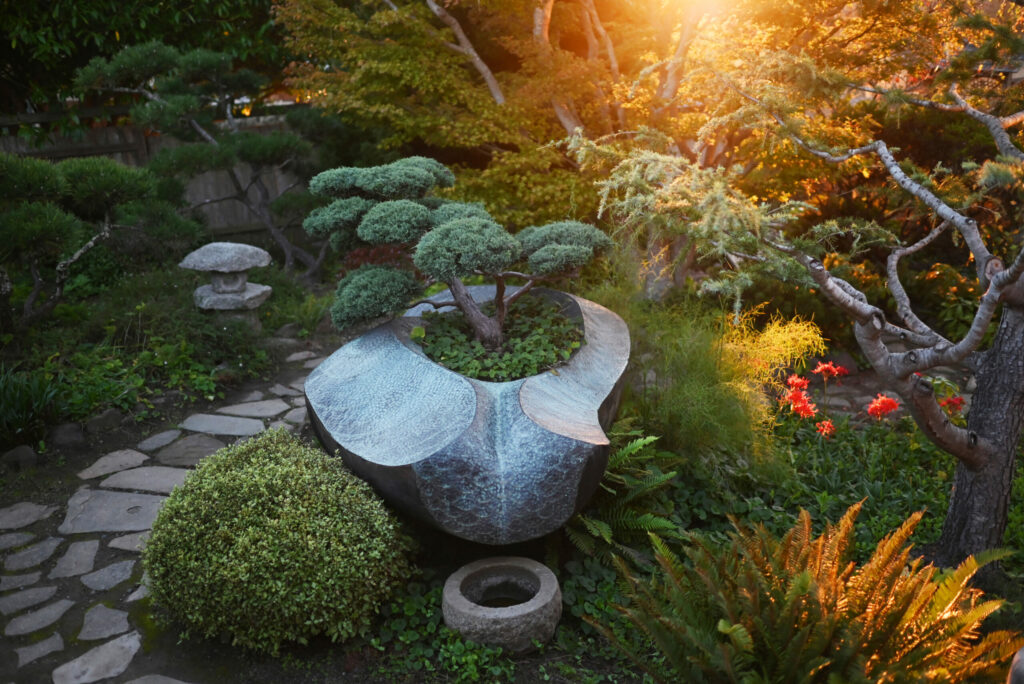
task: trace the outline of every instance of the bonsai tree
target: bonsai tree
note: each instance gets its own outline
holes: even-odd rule
[[[144,169],[131,168],[107,158],[72,158],[57,164],[36,159],[0,154],[0,333],[26,329],[48,315],[61,300],[74,266],[117,229],[162,227],[173,233],[186,234],[197,227],[178,217],[171,206],[157,197],[155,177]]]
[[[335,198],[331,204],[313,211],[302,225],[311,235],[329,238],[331,244],[342,251],[362,245],[397,244],[410,254],[415,270],[368,264],[346,275],[338,284],[335,302],[331,310],[333,322],[339,329],[398,311],[420,293],[425,285],[441,281],[448,285],[456,307],[464,314],[477,340],[492,350],[503,343],[503,326],[510,305],[539,282],[575,272],[612,241],[594,226],[574,221],[560,221],[541,226],[531,226],[513,236],[495,222],[482,205],[451,201],[429,195],[435,188],[453,186],[454,177],[450,170],[434,159],[411,157],[369,168],[339,167],[314,176],[309,187],[313,193]],[[495,283],[494,315],[488,316],[472,297],[460,278],[481,275]],[[522,286],[509,295],[507,285],[509,278],[524,281]]]
[[[266,79],[251,70],[233,68],[231,55],[203,49],[182,52],[156,41],[126,48],[110,59],[98,57],[78,72],[76,84],[80,90],[132,95],[140,99],[130,112],[133,122],[175,137],[184,144],[160,150],[149,166],[162,176],[186,181],[211,170],[227,173],[234,191],[225,196],[203,200],[192,208],[219,202],[240,202],[252,218],[267,231],[282,252],[285,271],[290,271],[299,263],[305,270],[301,276],[309,281],[317,275],[327,251],[326,241],[312,252],[291,242],[286,233],[288,208],[301,202],[300,180],[275,193],[269,181],[277,171],[299,172],[300,178],[314,157],[311,144],[295,131],[283,130],[263,134],[242,130],[242,110],[257,96]],[[306,203],[300,216],[310,207]]]

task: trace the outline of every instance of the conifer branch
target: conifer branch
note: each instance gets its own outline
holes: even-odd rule
[[[457,19],[448,12],[434,0],[425,0],[427,5],[434,14],[451,29],[457,39],[460,52],[468,57],[474,67],[484,80],[492,97],[498,105],[504,105],[506,101],[505,97],[493,73],[477,52]]]

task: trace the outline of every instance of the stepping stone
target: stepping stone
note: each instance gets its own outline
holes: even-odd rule
[[[115,538],[109,542],[108,546],[117,549],[134,552],[140,552],[145,543],[148,540],[150,532],[144,531]]]
[[[181,430],[172,429],[161,432],[151,436],[139,443],[136,448],[142,451],[152,451],[163,447],[171,443],[181,435]]]
[[[131,632],[92,649],[81,656],[55,669],[52,674],[52,684],[85,684],[118,676],[126,670],[141,645],[141,635],[137,632]]]
[[[54,633],[49,638],[26,647],[14,649],[18,659],[18,668],[22,667],[48,654],[62,650],[64,647],[64,643],[59,633]]]
[[[287,413],[283,418],[284,421],[296,424],[301,424],[306,421],[307,417],[306,407],[302,407],[300,408],[294,408]]]
[[[272,423],[268,426],[268,430],[283,429],[290,433],[295,433],[298,428],[295,424],[285,422],[283,421],[276,421]]]
[[[303,378],[290,383],[290,386],[299,391],[304,393],[304,388],[305,378]]]
[[[57,510],[57,506],[47,506],[26,502],[22,502],[0,509],[0,529],[18,529],[32,524],[49,516]]]
[[[226,446],[225,443],[209,435],[203,434],[192,434],[181,439],[164,448],[156,454],[156,460],[165,465],[174,466],[192,467],[196,465],[205,457]]]
[[[0,592],[5,592],[14,589],[20,588],[34,584],[42,577],[39,571],[20,575],[14,575],[0,576]]]
[[[88,610],[84,617],[83,626],[77,638],[81,640],[99,640],[129,631],[128,615],[126,611],[111,609],[101,604],[97,604]]]
[[[243,436],[251,436],[263,431],[264,426],[262,421],[250,418],[205,414],[193,414],[182,423],[182,427],[192,431],[218,435]]]
[[[57,586],[49,586],[22,590],[22,591],[12,594],[0,598],[0,614],[9,615],[44,602],[53,597],[57,590]]]
[[[240,398],[238,400],[239,403],[243,403],[254,402],[262,400],[265,396],[263,392],[255,390],[244,395]]]
[[[114,474],[100,482],[99,487],[111,489],[117,489],[140,490],[168,494],[177,486],[181,485],[190,471],[182,468],[176,468],[164,466],[147,466],[119,472]]]
[[[8,571],[15,571],[24,570],[35,566],[50,558],[63,541],[59,538],[51,537],[10,555],[4,560],[4,568]]]
[[[166,497],[146,494],[114,492],[103,490],[94,490],[87,487],[77,490],[68,503],[68,510],[65,520],[57,530],[63,535],[96,532],[132,532],[150,529],[155,518]]]
[[[131,603],[145,598],[150,595],[149,587],[145,585],[141,585],[125,599],[125,603]]]
[[[65,554],[60,558],[48,577],[52,579],[78,576],[89,572],[93,570],[95,558],[99,547],[99,540],[86,540],[72,543]]]
[[[127,560],[111,564],[101,569],[81,577],[81,581],[89,588],[95,591],[104,591],[113,587],[129,579],[135,564],[135,560]]]
[[[320,365],[326,358],[321,356],[310,360],[305,362],[302,366],[306,369],[313,369]]]
[[[151,674],[127,682],[124,684],[190,684],[186,682],[161,675]]]
[[[293,397],[300,396],[301,392],[293,388],[285,386],[279,383],[269,388],[269,392],[279,397]]]
[[[291,402],[294,407],[305,407],[306,403],[304,395],[292,398]]]
[[[33,539],[35,535],[25,532],[13,532],[0,535],[0,550],[4,550],[21,546]]]
[[[256,418],[268,418],[276,416],[289,409],[289,405],[280,399],[278,398],[261,401],[237,404],[217,409],[217,412],[237,416],[242,416]]]
[[[290,363],[309,360],[318,357],[318,353],[306,350],[308,351],[301,351],[290,354],[285,360],[286,363]]]
[[[144,454],[131,449],[124,449],[107,454],[99,459],[89,467],[78,473],[78,477],[82,479],[90,479],[113,473],[138,466],[150,458]]]
[[[35,611],[18,616],[11,620],[4,629],[5,636],[17,636],[31,633],[42,629],[52,624],[61,618],[71,607],[75,605],[74,601],[62,599]]]

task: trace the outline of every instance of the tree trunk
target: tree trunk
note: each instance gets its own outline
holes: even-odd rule
[[[968,428],[972,433],[984,435],[999,447],[991,460],[978,470],[969,470],[962,462],[957,465],[949,506],[934,559],[943,566],[956,565],[969,555],[1001,546],[1008,519],[1008,506],[1014,476],[1016,451],[1024,416],[1024,312],[1005,304],[1001,320],[990,350],[985,351],[976,376],[977,386],[968,417]]]
[[[490,350],[499,349],[503,342],[503,334],[502,327],[498,321],[485,315],[469,293],[465,285],[457,278],[447,283],[451,292],[456,305],[463,313],[474,332],[474,337]]]

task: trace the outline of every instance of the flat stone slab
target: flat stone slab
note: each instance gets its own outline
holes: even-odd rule
[[[264,430],[263,422],[255,419],[222,415],[202,414],[193,414],[182,423],[182,427],[191,431],[217,435],[246,436],[254,435]]]
[[[93,570],[96,555],[99,548],[99,540],[90,540],[73,542],[65,553],[58,561],[48,577],[52,579],[78,576],[89,572]]]
[[[130,560],[117,562],[81,577],[81,581],[89,588],[95,591],[104,591],[114,587],[130,578],[136,561]]]
[[[4,562],[4,568],[8,571],[18,571],[27,569],[35,566],[50,558],[63,541],[59,538],[51,537],[30,546],[7,557]]]
[[[48,654],[63,650],[64,646],[64,642],[59,633],[55,633],[46,639],[26,647],[14,649],[18,659],[18,668],[22,667]]]
[[[290,386],[301,392],[304,392],[305,382],[306,378],[303,378],[290,383]]]
[[[307,412],[305,407],[294,408],[287,413],[283,418],[284,421],[296,424],[301,424],[307,420]]]
[[[115,492],[104,490],[94,490],[86,487],[77,491],[68,502],[68,511],[65,519],[58,529],[61,534],[74,534],[94,532],[132,532],[150,529],[155,518],[166,497],[147,494]]]
[[[31,633],[42,629],[52,624],[58,620],[74,605],[74,601],[62,599],[48,605],[35,611],[21,615],[12,619],[4,629],[5,636],[17,636]]]
[[[226,446],[225,443],[209,435],[201,434],[192,434],[178,440],[164,448],[156,454],[156,460],[165,465],[192,467],[196,465],[205,457]]]
[[[137,632],[131,632],[94,648],[77,658],[55,669],[52,674],[53,684],[85,684],[118,676],[124,672],[128,667],[141,645],[141,635]]]
[[[0,614],[4,615],[8,615],[19,612],[25,609],[42,603],[52,598],[55,594],[57,590],[57,586],[47,586],[27,589],[8,595],[0,597]]]
[[[99,459],[89,467],[79,472],[78,477],[82,479],[92,479],[127,469],[136,467],[150,459],[144,453],[130,449],[124,449],[107,454]]]
[[[12,575],[0,576],[0,592],[4,592],[23,587],[29,586],[38,582],[41,578],[41,572],[38,571],[19,575]]]
[[[175,679],[161,675],[151,674],[127,682],[124,684],[190,684],[181,680]]]
[[[108,545],[112,548],[133,552],[137,552],[141,551],[150,534],[147,530],[143,532],[135,533],[118,537],[110,541]]]
[[[239,403],[246,403],[259,401],[265,398],[264,392],[258,390],[254,390],[249,392],[236,400]]]
[[[286,357],[285,362],[290,363],[309,360],[318,357],[318,353],[306,350],[308,351],[303,351],[295,352]]]
[[[33,534],[25,532],[13,532],[0,535],[0,550],[4,550],[24,545],[35,537]]]
[[[140,585],[125,599],[125,603],[131,603],[145,598],[150,595],[149,587],[145,585]]]
[[[280,399],[276,398],[267,400],[242,403],[224,407],[217,409],[217,412],[234,416],[239,416],[257,418],[267,418],[274,417],[284,412],[289,409],[289,405]]]
[[[161,432],[151,436],[140,442],[136,448],[142,451],[152,451],[163,447],[171,443],[181,435],[181,430],[173,429]]]
[[[182,484],[190,471],[185,469],[163,466],[147,466],[123,471],[114,474],[100,482],[100,487],[111,489],[119,489],[138,490],[168,494],[177,486]]]
[[[269,392],[279,397],[292,397],[301,396],[301,392],[293,388],[285,386],[279,383],[269,388]]]
[[[97,604],[86,612],[82,628],[78,635],[79,640],[100,640],[129,631],[128,612],[109,608],[101,604]]]
[[[48,517],[57,510],[57,506],[48,506],[27,502],[20,502],[0,510],[0,529],[20,529]]]
[[[319,357],[314,358],[307,361],[303,364],[303,368],[308,369],[314,369],[320,365],[326,358],[326,357],[319,356]]]

